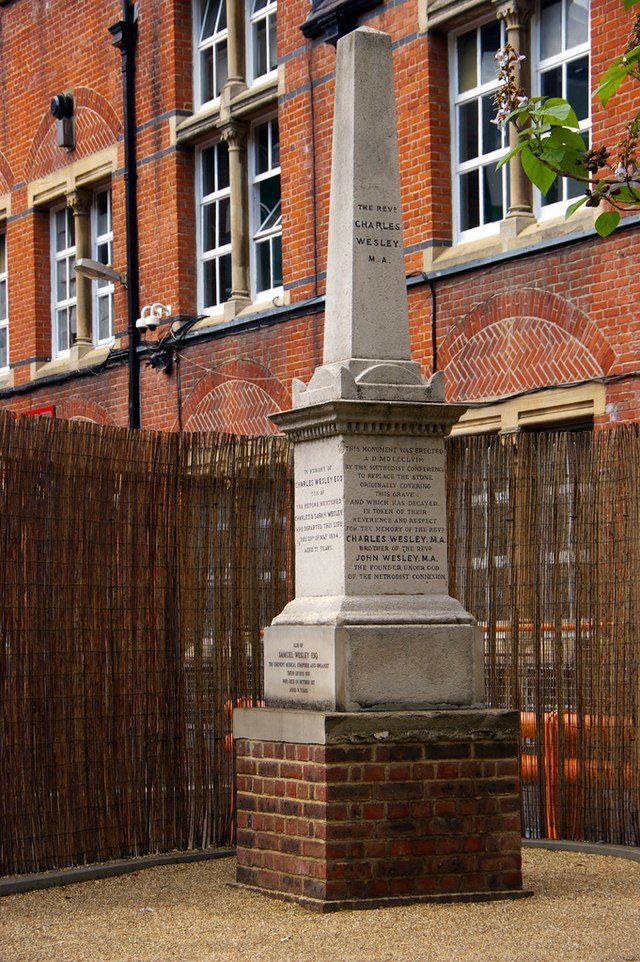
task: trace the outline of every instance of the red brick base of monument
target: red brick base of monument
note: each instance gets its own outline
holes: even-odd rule
[[[237,882],[279,897],[291,898],[321,910],[370,907],[426,900],[450,901],[518,897],[522,892],[517,712],[474,710],[340,714],[291,710],[255,709],[238,711],[235,720],[237,764]]]

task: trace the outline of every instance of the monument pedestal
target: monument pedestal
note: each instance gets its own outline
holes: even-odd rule
[[[271,895],[300,902],[319,911],[376,907],[420,901],[467,901],[522,897],[520,822],[517,712],[484,709],[339,713],[275,709],[237,709],[233,717],[237,746],[238,796],[237,883]]]
[[[395,904],[403,901],[501,898],[521,895],[517,713],[483,709],[483,637],[473,617],[448,593],[445,437],[465,407],[445,403],[442,375],[427,380],[411,358],[390,37],[363,27],[338,42],[323,364],[307,384],[293,382],[293,409],[272,418],[294,443],[296,596],[264,631],[264,708],[234,712],[238,777],[237,883],[325,910]]]

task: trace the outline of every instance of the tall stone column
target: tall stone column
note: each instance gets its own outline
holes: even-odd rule
[[[426,899],[515,897],[521,894],[517,741],[518,713],[489,711],[483,706],[483,636],[473,617],[448,593],[444,437],[465,408],[445,403],[442,375],[426,380],[410,353],[391,38],[377,31],[361,27],[338,42],[337,54],[324,358],[308,384],[294,383],[294,408],[272,418],[294,442],[296,596],[264,632],[264,684],[266,708],[234,712],[238,762],[238,883],[288,896],[321,910],[345,907],[367,907]]]
[[[76,273],[76,340],[74,346],[80,356],[92,348],[93,344],[92,333],[92,297],[91,282],[89,278]],[[91,257],[91,225],[90,221],[91,205],[91,192],[80,190],[75,190],[67,196],[67,205],[73,212],[76,253],[76,259]]]
[[[251,303],[250,290],[249,245],[249,207],[244,201],[248,191],[247,146],[248,126],[236,121],[229,121],[220,128],[222,138],[228,146],[231,208],[231,297],[225,304],[225,318],[230,319]]]
[[[529,37],[529,23],[532,11],[531,0],[493,0],[496,10],[496,16],[505,22],[506,39],[513,49],[526,57],[517,67],[516,83],[529,93],[531,89]],[[532,185],[523,170],[520,157],[516,156],[510,161],[508,168],[510,201],[507,216],[508,222],[508,232],[517,234],[535,220],[532,207]],[[518,140],[518,135],[514,127],[509,125],[509,147],[513,148]]]
[[[232,96],[246,87],[245,27],[244,13],[245,5],[244,0],[227,0],[226,4],[227,12],[228,52],[228,83],[232,88]]]

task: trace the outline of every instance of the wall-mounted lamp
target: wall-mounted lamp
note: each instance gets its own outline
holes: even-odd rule
[[[79,258],[75,265],[75,272],[84,276],[93,279],[104,280],[110,282],[118,282],[126,288],[127,284],[126,274],[121,273],[111,266],[89,258]]]
[[[159,302],[154,302],[153,304],[144,306],[141,311],[141,315],[136,322],[136,328],[143,331],[156,329],[163,317],[169,318],[171,314],[171,309],[170,305],[165,305]]]
[[[66,149],[71,150],[75,148],[75,133],[74,110],[74,103],[72,94],[68,93],[63,93],[54,96],[51,101],[50,109],[53,116],[56,120],[56,127],[57,145]]]

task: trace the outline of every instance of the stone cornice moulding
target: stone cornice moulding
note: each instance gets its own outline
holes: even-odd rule
[[[493,0],[426,0],[422,1],[420,15],[420,27],[427,30],[447,31],[461,26],[480,16],[488,14],[494,11]]]
[[[334,400],[272,415],[273,422],[294,442],[312,441],[321,438],[342,435],[411,436],[422,437],[446,437],[467,408],[465,404],[437,404],[414,402],[381,402],[350,400]]]
[[[108,178],[112,177],[114,172],[117,168],[117,144],[113,146],[77,161],[71,165],[61,168],[44,178],[33,181],[28,186],[28,207],[45,206],[80,188],[90,189]]]
[[[231,99],[228,105],[223,105],[221,98],[212,105],[195,113],[177,125],[174,136],[177,144],[193,144],[219,132],[220,127],[234,120],[247,120],[251,117],[276,107],[278,99],[278,76],[272,76],[265,84],[253,84]]]

